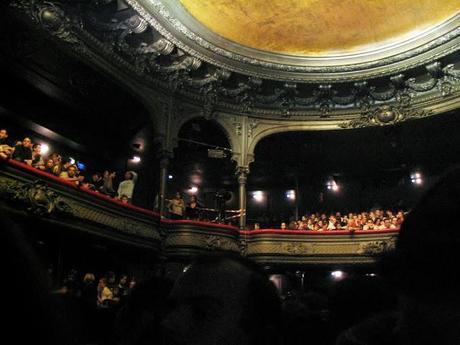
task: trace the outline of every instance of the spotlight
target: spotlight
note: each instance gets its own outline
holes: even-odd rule
[[[41,147],[40,153],[42,154],[45,155],[48,153],[50,148],[47,144],[43,143],[39,145],[41,145]]]
[[[190,188],[189,191],[191,194],[194,194],[198,192],[198,188],[195,186],[194,186]]]
[[[132,161],[134,163],[139,163],[141,160],[142,159],[138,156],[133,156]]]
[[[421,185],[423,183],[423,179],[421,173],[417,172],[410,174],[411,182],[414,184]]]
[[[296,199],[296,195],[295,190],[288,190],[286,193],[286,198],[289,200],[294,200]]]
[[[336,280],[340,280],[344,279],[346,275],[345,272],[338,270],[336,271],[332,271],[331,274],[332,279]]]
[[[326,184],[327,189],[330,190],[335,191],[333,192],[338,192],[340,188],[339,186],[334,179],[330,179],[332,180],[329,180]]]
[[[171,175],[168,175],[168,179],[171,180],[173,179],[173,175],[169,174]]]
[[[257,202],[262,202],[264,198],[264,195],[262,191],[257,191],[253,192],[253,199]]]

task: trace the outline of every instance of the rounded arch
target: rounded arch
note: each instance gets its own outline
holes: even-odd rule
[[[261,140],[270,136],[274,134],[290,132],[309,131],[315,131],[336,130],[341,129],[336,122],[321,121],[314,121],[316,122],[306,123],[305,122],[299,123],[283,123],[266,125],[261,127],[261,129],[255,132],[248,146],[248,154],[254,155],[256,146]]]
[[[222,123],[215,118],[209,119],[198,113],[192,113],[188,116],[184,117],[186,116],[180,118],[177,122],[174,127],[175,127],[173,133],[171,133],[174,138],[179,138],[180,133],[188,123],[195,121],[203,121],[214,125],[223,133],[228,144],[227,148],[233,151],[235,147],[235,144],[233,139],[224,123]]]

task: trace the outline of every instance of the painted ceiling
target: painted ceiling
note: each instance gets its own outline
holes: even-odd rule
[[[303,0],[179,0],[190,14],[208,29],[231,41],[248,47],[266,51],[300,56],[325,55],[359,52],[408,39],[445,21],[460,13],[460,1],[454,0]]]

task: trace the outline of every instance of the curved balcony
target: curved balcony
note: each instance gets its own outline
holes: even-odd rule
[[[167,234],[164,247],[165,253],[169,258],[184,258],[212,251],[222,251],[236,253],[240,253],[239,229],[233,226],[198,221],[176,220],[172,220],[162,219],[162,226]]]
[[[160,219],[158,213],[131,205],[122,203],[102,194],[79,188],[74,184],[16,161],[0,161],[0,199],[5,200],[0,205],[4,210],[20,217],[37,217],[44,221],[69,229],[85,232],[95,236],[108,238],[120,242],[154,250],[172,260],[186,261],[196,255],[213,251],[223,251],[243,255],[263,265],[326,265],[343,264],[347,265],[370,264],[386,251],[394,247],[399,230],[357,231],[308,231],[269,229],[250,231],[241,231],[233,226],[200,221]]]
[[[314,231],[282,230],[267,229],[252,231],[240,231],[240,237],[246,248],[246,256],[261,264],[294,264],[299,265],[312,264],[317,265],[322,264],[326,265],[337,264],[353,265],[360,264],[369,264],[374,262],[376,258],[394,247],[399,230],[353,231],[326,231],[322,232]]]
[[[0,161],[0,198],[5,201],[1,206],[5,211],[20,217],[36,217],[46,222],[62,227],[79,231],[125,243],[156,250],[160,249],[161,238],[159,228],[159,218],[157,213],[131,205],[123,204],[102,194],[79,188],[74,184],[61,179],[50,174],[31,167],[26,164],[12,160]]]

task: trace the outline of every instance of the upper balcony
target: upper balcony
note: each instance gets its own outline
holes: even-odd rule
[[[120,202],[101,194],[80,188],[73,184],[14,160],[0,161],[0,196],[5,202],[0,204],[2,208],[11,214],[23,217],[38,217],[43,220],[70,229],[140,247],[147,248],[166,256],[171,261],[179,260],[186,261],[195,255],[215,251],[224,251],[243,255],[263,265],[348,265],[371,264],[376,258],[394,247],[399,230],[357,231],[308,231],[269,229],[250,231],[240,231],[234,226],[198,221],[161,219],[156,212]]]

